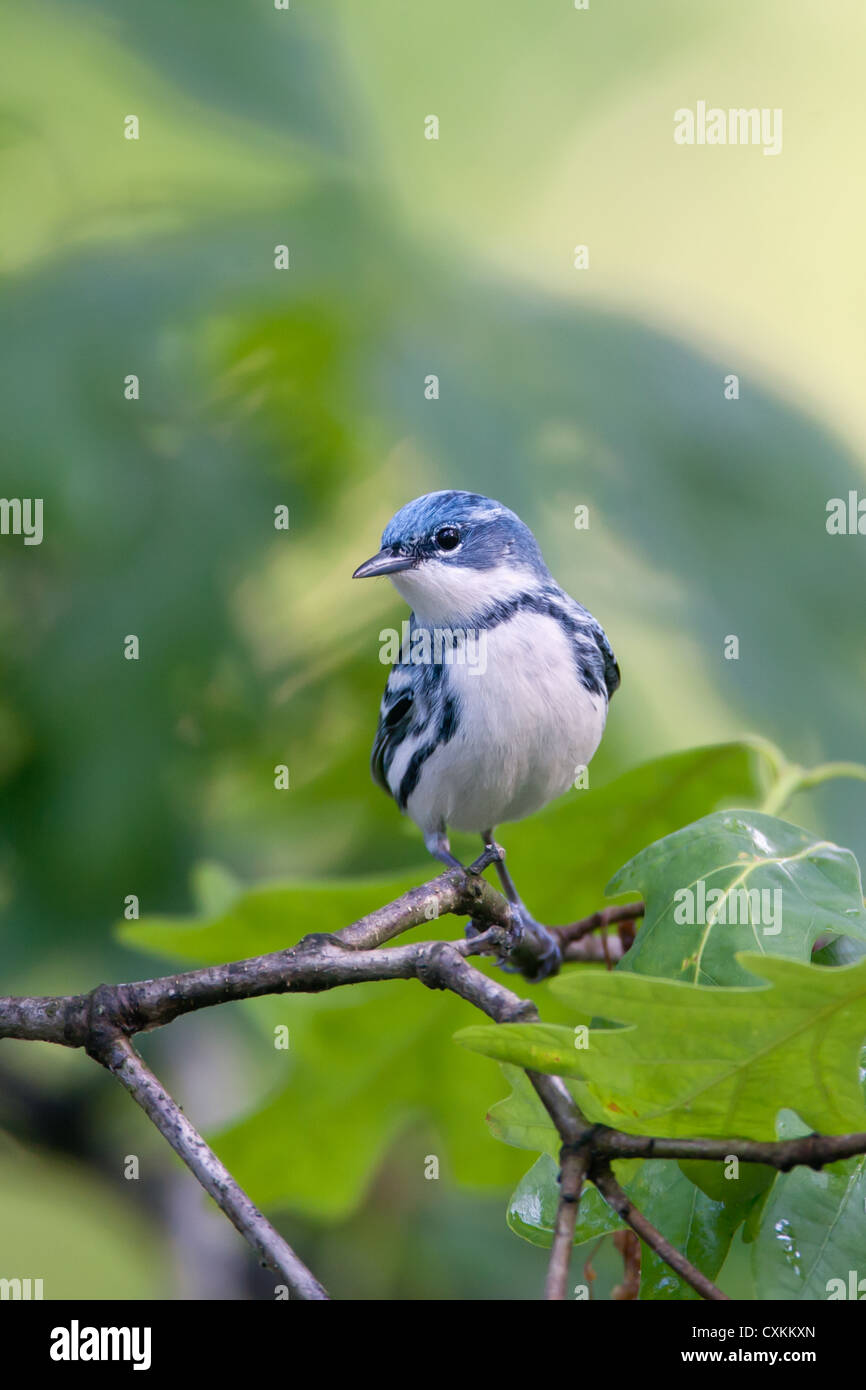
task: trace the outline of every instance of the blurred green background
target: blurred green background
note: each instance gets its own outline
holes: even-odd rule
[[[209,958],[203,935],[141,923],[117,940],[125,896],[138,894],[143,916],[205,912],[215,959],[259,949],[263,925],[283,945],[429,871],[417,833],[368,779],[368,756],[382,680],[378,632],[405,615],[390,586],[350,583],[392,512],[415,494],[444,486],[486,491],[515,509],[537,533],[554,574],[604,622],[624,672],[583,811],[555,810],[550,825],[591,825],[593,796],[626,770],[660,754],[757,733],[799,760],[866,759],[863,537],[826,535],[826,501],[866,487],[861,149],[866,103],[860,68],[866,13],[858,0],[795,8],[784,0],[628,0],[619,6],[444,0],[432,8],[392,0],[230,4],[68,0],[25,7],[3,4],[0,111],[3,495],[45,498],[44,544],[0,537],[0,890],[3,992],[69,992]],[[142,1051],[333,1292],[352,1297],[537,1297],[546,1259],[505,1230],[505,1199],[528,1160],[487,1135],[483,1110],[507,1091],[494,1065],[450,1044],[471,1011],[407,984],[215,1011],[142,1041]],[[0,1275],[44,1277],[47,1296],[272,1297],[272,1286],[125,1098],[80,1055],[10,1042],[0,1052]],[[735,756],[727,774],[663,817],[614,834],[582,872],[551,879],[536,866],[546,820],[505,831],[531,904],[533,875],[557,921],[599,904],[607,878],[641,843],[754,784]],[[784,149],[676,147],[672,112],[698,102],[784,109]],[[863,788],[838,784],[789,812],[864,855]],[[302,881],[251,917],[233,911],[239,884]],[[606,1249],[597,1260],[600,1293],[620,1275]],[[141,1180],[123,1181],[125,1155],[141,1155]],[[290,1051],[274,1051],[272,1028],[290,1027]],[[590,246],[590,270],[573,269],[575,244]],[[274,790],[273,768],[288,764],[291,790]],[[128,633],[140,637],[140,661],[122,659]],[[727,634],[740,636],[740,660],[722,659]],[[440,1181],[424,1180],[426,1155],[441,1157]],[[740,375],[740,400],[723,397],[727,373]],[[289,532],[273,529],[278,504],[291,508]],[[123,398],[127,374],[140,377],[140,400]],[[123,138],[126,115],[139,116],[140,140]],[[440,376],[440,399],[424,399],[427,374]],[[424,139],[426,115],[439,116],[440,140]],[[290,247],[290,270],[273,268],[278,244]],[[590,529],[574,529],[577,505],[590,507]],[[343,897],[321,885],[349,877]]]

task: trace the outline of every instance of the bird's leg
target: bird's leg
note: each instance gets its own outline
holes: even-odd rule
[[[449,839],[444,831],[432,832],[425,835],[425,845],[429,852],[447,867],[453,869],[459,869],[465,873],[465,866],[451,853]]]
[[[505,863],[505,851],[495,843],[492,830],[482,833],[486,851],[495,852],[494,862],[505,896],[512,905],[524,929],[523,940],[520,947],[513,953],[508,962],[500,961],[504,969],[523,974],[529,980],[541,980],[558,971],[563,960],[559,939],[550,929],[536,921],[531,915],[519,895]]]
[[[451,852],[448,837],[444,832],[434,832],[425,836],[425,844],[429,852],[449,868],[455,868],[467,873],[478,875],[495,862],[497,866],[504,857],[504,851],[497,844],[485,842],[485,851],[468,866],[464,866]]]
[[[496,860],[496,869],[505,895],[509,902],[519,907],[525,908],[517,891],[505,862],[505,851],[493,841],[492,832],[485,832],[482,838],[487,848],[495,848],[498,852]]]
[[[492,864],[495,864],[500,875],[505,872],[504,865],[505,851],[494,842],[492,831],[481,834],[484,845],[484,851],[473,863],[469,868],[469,872],[479,874]],[[486,927],[471,920],[466,924],[465,933],[467,939],[472,940],[484,933]],[[500,964],[504,963],[501,956]]]
[[[425,837],[425,844],[429,852],[449,868],[458,869],[465,873],[480,874],[492,863],[498,863],[504,855],[504,851],[494,844],[485,842],[485,851],[467,868],[451,853],[450,844],[447,834],[443,831],[429,832]],[[471,920],[466,927],[466,938],[473,939],[488,929],[485,925],[478,925]]]

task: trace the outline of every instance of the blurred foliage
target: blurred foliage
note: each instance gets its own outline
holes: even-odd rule
[[[349,583],[395,507],[435,486],[465,486],[500,496],[536,530],[556,576],[605,622],[624,673],[589,791],[504,835],[517,878],[538,914],[562,920],[598,906],[605,878],[647,843],[718,807],[753,800],[761,755],[733,747],[677,781],[647,769],[612,779],[655,755],[756,731],[802,760],[865,757],[862,545],[824,532],[824,504],[865,481],[855,447],[866,434],[858,369],[857,184],[828,187],[827,141],[856,151],[858,81],[842,82],[863,16],[848,0],[829,0],[818,27],[794,25],[778,0],[699,10],[687,0],[528,15],[514,0],[415,12],[390,0],[363,7],[336,0],[279,12],[249,0],[218,8],[203,0],[58,0],[22,10],[5,0],[0,162],[9,195],[0,216],[4,342],[0,387],[5,495],[45,498],[44,544],[0,541],[0,897],[5,991],[70,991],[148,968],[109,934],[130,892],[146,914],[188,912],[192,865],[223,865],[227,898],[196,931],[199,947],[296,936],[313,924],[333,874],[351,878],[332,915],[424,871],[418,835],[368,780],[367,759],[382,681],[377,633],[404,616],[390,588]],[[407,986],[382,998],[293,1002],[292,1027],[309,1048],[288,1081],[260,1041],[274,1017],[266,1000],[224,1021],[245,1077],[230,1091],[239,1116],[250,1096],[270,1095],[269,1123],[251,1114],[225,1134],[226,1149],[264,1201],[293,1191],[306,1210],[334,1215],[362,1197],[389,1142],[415,1115],[449,1133],[454,1178],[493,1187],[512,1181],[508,1152],[477,1137],[483,1062],[455,1056],[448,1038],[466,1014]],[[674,162],[669,113],[702,90],[779,92],[819,125],[777,159]],[[842,839],[859,791],[836,785],[796,817]],[[341,1099],[357,1118],[358,1162],[337,1180],[325,1118]],[[9,1064],[63,1090],[78,1060],[8,1044]],[[232,881],[290,880],[283,902],[261,888],[227,906]],[[577,239],[593,242],[593,279],[578,283],[569,252]],[[455,1269],[465,1211],[453,1190],[446,1204]],[[166,926],[146,946],[180,956],[192,945]],[[109,1157],[116,1164],[129,1145],[122,1096]],[[741,400],[723,400],[722,376],[742,372]],[[439,144],[421,138],[428,109],[443,119]],[[288,763],[292,791],[274,791],[273,767]],[[141,660],[121,659],[125,634],[140,636]],[[740,661],[722,660],[723,638],[740,635]],[[290,245],[291,271],[274,271],[273,248]],[[140,116],[141,140],[123,140],[123,117]],[[424,400],[423,377],[440,375],[441,400]],[[291,531],[273,530],[276,505],[291,507]],[[124,400],[123,377],[140,376],[141,400]],[[590,531],[573,529],[576,504],[590,505]],[[315,1181],[313,1151],[335,1189]],[[308,1123],[320,1147],[302,1154]]]
[[[0,1144],[0,1243],[4,1278],[42,1278],[44,1299],[131,1299],[160,1297],[166,1278],[166,1258],[158,1238],[142,1212],[137,1212],[120,1192],[82,1166],[53,1160],[5,1141]]]

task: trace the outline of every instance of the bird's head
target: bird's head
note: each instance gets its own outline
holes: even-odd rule
[[[490,498],[468,492],[448,490],[427,494],[407,504],[394,515],[383,533],[381,551],[356,569],[354,579],[387,574],[422,622],[434,624],[453,623],[467,619],[496,602],[508,599],[550,577],[533,533],[512,511]]]

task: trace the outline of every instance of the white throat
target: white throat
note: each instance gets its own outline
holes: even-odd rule
[[[432,626],[463,625],[495,603],[506,601],[524,592],[538,587],[538,574],[530,568],[504,563],[488,569],[479,569],[451,564],[435,558],[423,561],[417,568],[398,572],[390,576],[395,588],[413,609],[419,621]]]

